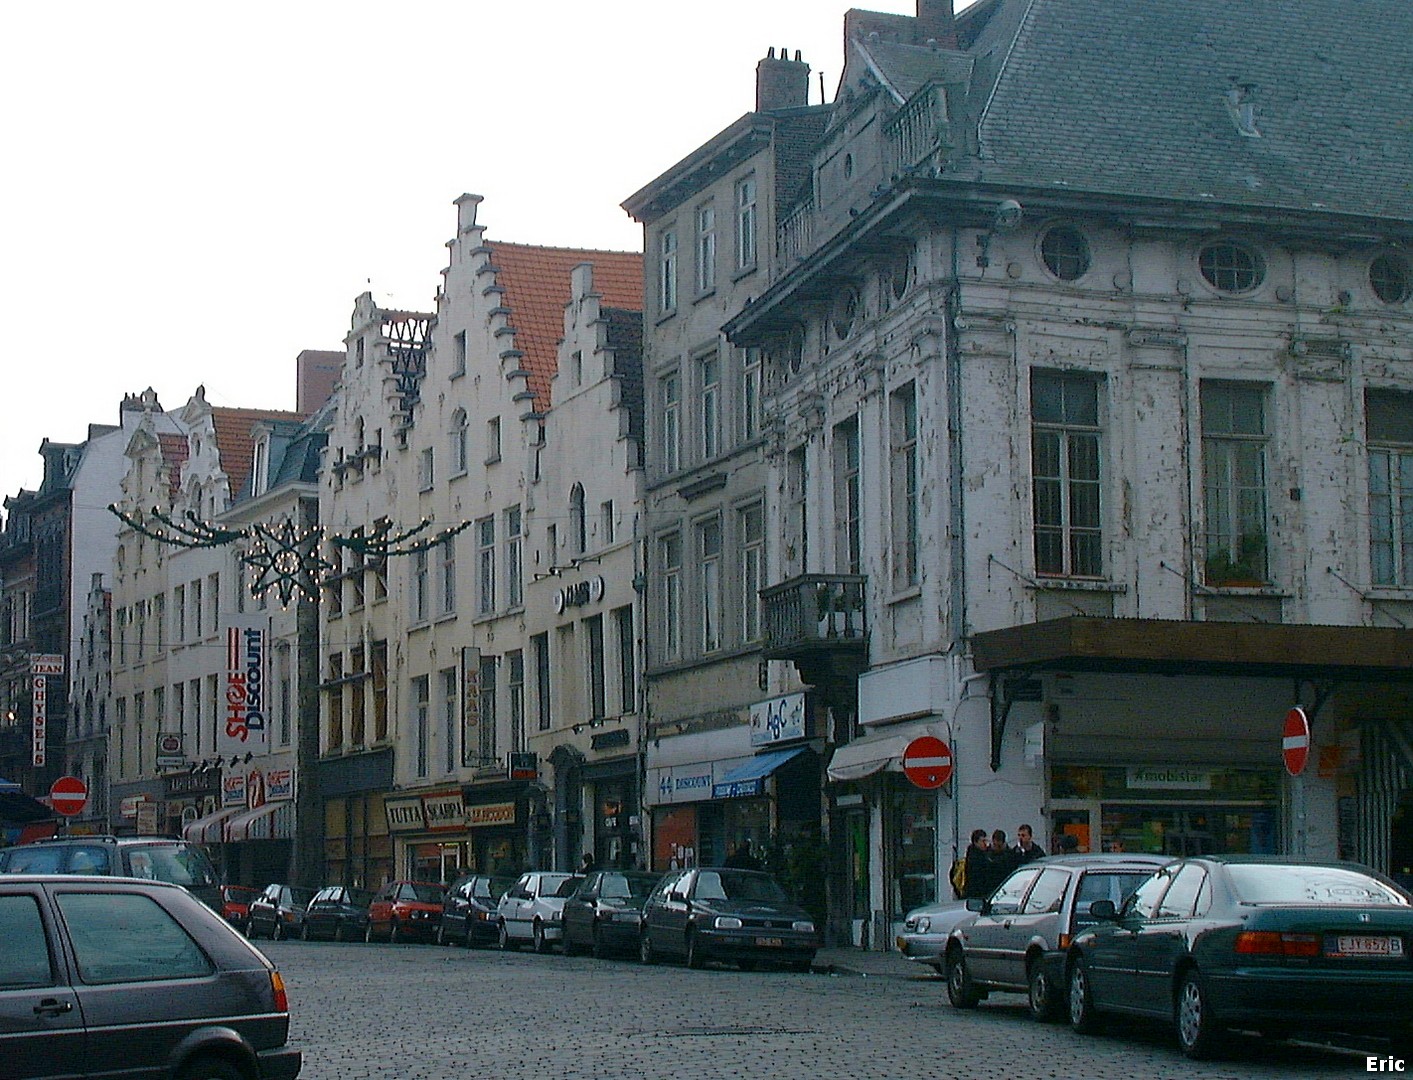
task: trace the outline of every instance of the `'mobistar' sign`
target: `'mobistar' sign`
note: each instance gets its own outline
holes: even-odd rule
[[[268,748],[268,662],[269,621],[266,616],[232,615],[225,618],[226,662],[224,680],[224,721],[218,727],[217,750],[220,754],[264,753]]]

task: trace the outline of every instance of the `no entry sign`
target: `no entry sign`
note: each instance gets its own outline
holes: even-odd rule
[[[64,776],[55,780],[50,791],[50,799],[55,811],[63,816],[73,816],[82,812],[87,800],[87,787],[81,779],[73,776]]]
[[[935,789],[946,783],[951,777],[953,770],[952,753],[949,744],[933,736],[921,736],[911,741],[905,749],[902,759],[903,773],[914,785],[924,789]]]
[[[1304,710],[1298,706],[1290,709],[1285,718],[1282,741],[1282,757],[1287,772],[1292,776],[1299,776],[1305,768],[1309,757],[1310,741],[1310,731],[1308,719]]]

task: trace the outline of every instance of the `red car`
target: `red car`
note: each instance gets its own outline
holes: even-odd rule
[[[259,895],[259,890],[247,887],[229,885],[221,887],[219,911],[225,920],[243,928],[248,918],[248,908],[250,901]]]
[[[433,883],[396,880],[384,884],[377,892],[369,908],[365,941],[372,942],[384,937],[391,943],[413,939],[434,941],[442,914],[445,885]]]

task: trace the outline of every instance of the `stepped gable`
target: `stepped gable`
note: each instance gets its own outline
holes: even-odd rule
[[[571,270],[581,263],[592,263],[594,290],[602,297],[601,306],[641,312],[643,301],[642,257],[639,253],[547,247],[488,241],[491,262],[497,268],[496,283],[504,288],[501,305],[508,310],[507,321],[515,330],[515,347],[524,353],[523,366],[529,373],[528,386],[534,397],[534,411],[544,413],[550,406],[550,382],[557,370],[557,348],[563,336],[564,311],[571,298]]]
[[[298,413],[287,411],[211,407],[211,416],[222,470],[226,475],[232,500],[244,491],[253,465],[254,442],[251,436],[251,428],[256,421],[262,420],[298,422],[305,418]]]
[[[182,468],[189,456],[189,446],[185,435],[172,433],[157,433],[162,461],[167,471],[167,484],[169,496],[174,500],[180,492],[182,479]]]

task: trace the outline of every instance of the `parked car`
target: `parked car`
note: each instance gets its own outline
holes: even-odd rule
[[[259,890],[251,887],[227,885],[221,887],[220,893],[221,899],[220,913],[228,922],[238,927],[244,927],[248,918],[249,902],[259,895]]]
[[[637,954],[643,905],[662,875],[646,872],[605,870],[588,873],[574,892],[565,902],[563,910],[563,953],[569,956],[580,949],[588,949],[598,959],[614,951]]]
[[[276,882],[266,886],[249,904],[245,930],[246,936],[252,939],[263,935],[275,940],[299,935],[302,929],[305,912],[315,891]]]
[[[1171,863],[1138,888],[1121,907],[1106,898],[1089,905],[1099,924],[1077,936],[1068,953],[1069,1021],[1076,1032],[1093,1033],[1110,1012],[1144,1016],[1176,1025],[1179,1047],[1191,1058],[1206,1058],[1219,1051],[1226,1031],[1236,1026],[1277,1037],[1313,1032],[1382,1033],[1407,1046],[1413,1020],[1413,899],[1389,878],[1354,863],[1305,863],[1269,856],[1208,856]]]
[[[332,884],[315,893],[305,912],[300,934],[303,941],[325,939],[335,941],[356,940],[365,937],[369,910],[373,897],[372,891]]]
[[[385,935],[389,944],[414,939],[430,942],[435,939],[441,916],[445,887],[437,883],[396,880],[385,884],[378,890],[369,906],[364,936],[366,941],[371,942]]]
[[[0,873],[69,874],[114,875],[161,881],[185,887],[214,910],[219,910],[222,903],[219,878],[206,852],[198,846],[181,839],[150,836],[121,837],[93,835],[80,837],[45,839],[0,851]]]
[[[532,871],[522,875],[500,900],[497,909],[499,945],[504,950],[515,950],[523,943],[532,943],[536,952],[545,953],[562,937],[562,910],[565,902],[583,880],[580,875],[561,872]]]
[[[462,875],[449,887],[443,900],[443,909],[437,935],[438,944],[458,941],[467,947],[491,945],[499,941],[498,905],[501,898],[516,882],[513,878],[477,873]]]
[[[661,957],[681,957],[690,967],[699,968],[709,959],[729,961],[748,971],[761,960],[783,963],[798,971],[808,971],[821,941],[809,914],[792,902],[774,878],[763,872],[721,868],[698,868],[664,879],[645,902],[640,948],[640,961],[651,964]]]
[[[108,876],[9,874],[0,877],[0,1066],[5,1077],[19,1079],[118,1075],[210,1080],[296,1077],[302,1065],[300,1050],[288,1046],[289,1016],[284,980],[272,964],[215,913],[183,888],[164,883]]]
[[[956,1008],[972,1008],[992,990],[1027,992],[1031,1015],[1042,1022],[1057,1019],[1063,1005],[1066,954],[1074,935],[1098,922],[1089,912],[1090,903],[1104,898],[1119,906],[1172,857],[1163,855],[1094,853],[1046,858],[1026,864],[1009,875],[989,898],[964,901],[976,917],[960,921],[950,933],[944,950],[948,998]]]
[[[944,953],[949,934],[961,921],[974,919],[975,914],[962,899],[925,905],[909,911],[905,917],[903,931],[895,937],[895,945],[901,955],[907,960],[933,967],[940,976],[945,974]]]

